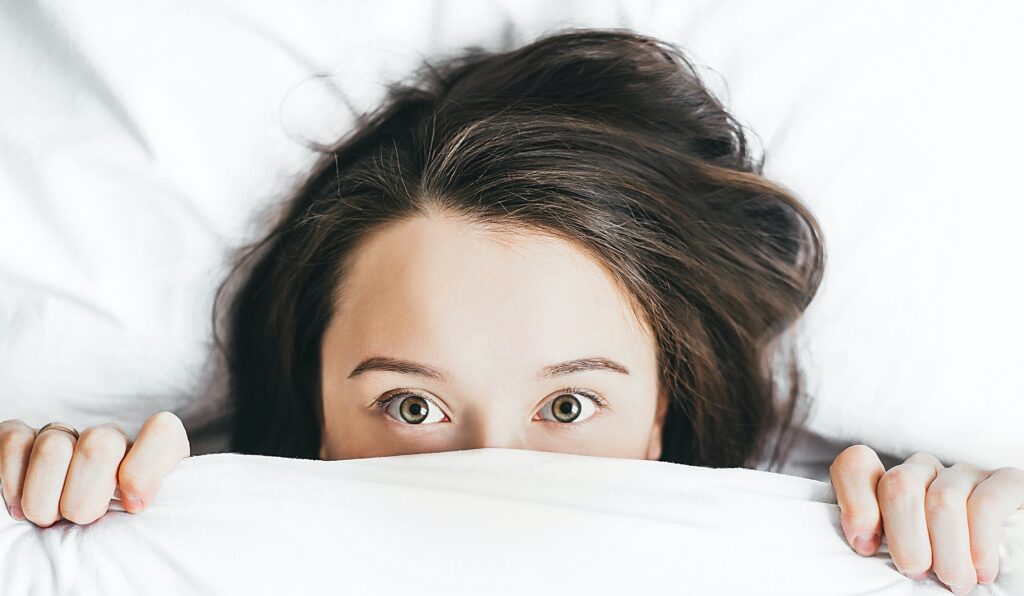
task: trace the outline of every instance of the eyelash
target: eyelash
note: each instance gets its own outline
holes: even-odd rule
[[[392,401],[404,395],[416,395],[434,403],[430,399],[415,392],[403,389],[396,389],[385,393],[374,400],[374,404],[381,410],[385,410]],[[604,409],[608,404],[606,400],[598,395],[587,390],[576,387],[567,387],[556,391],[555,397],[568,393],[582,395],[592,400],[598,407],[598,411]],[[579,423],[562,424],[561,426],[573,427],[582,425],[591,420],[596,416],[596,414]],[[411,424],[407,426],[417,426]]]

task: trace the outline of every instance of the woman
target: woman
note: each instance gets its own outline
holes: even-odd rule
[[[625,30],[568,30],[508,52],[473,51],[424,68],[411,86],[393,86],[385,103],[324,155],[286,203],[281,219],[265,238],[244,250],[233,273],[245,274],[230,303],[225,351],[234,413],[232,452],[304,458],[343,459],[490,447],[519,448],[721,467],[750,466],[768,448],[777,463],[801,400],[800,373],[780,340],[814,297],[825,265],[821,234],[811,213],[787,190],[763,177],[741,127],[703,85],[682,52],[670,44]],[[1001,524],[1024,498],[1024,473],[1011,467],[988,472],[964,464],[947,468],[929,454],[917,454],[887,472],[874,451],[860,444],[841,452],[831,469],[848,541],[861,555],[876,553],[884,529],[895,565],[912,578],[926,578],[931,569],[958,594],[995,578]],[[147,421],[134,443],[112,424],[77,432],[37,432],[18,420],[2,423],[4,496],[15,514],[44,526],[64,517],[83,524],[102,516],[116,484],[130,513],[145,509],[163,476],[190,450],[180,419],[164,411]]]

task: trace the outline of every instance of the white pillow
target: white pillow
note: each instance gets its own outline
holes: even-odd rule
[[[1024,384],[1015,373],[1024,326],[1020,304],[1020,205],[1015,177],[1024,98],[1016,82],[1023,42],[1015,30],[1017,4],[942,5],[926,2],[836,4],[815,2],[523,2],[374,3],[249,2],[151,4],[106,0],[80,5],[46,2],[20,5],[0,21],[0,342],[0,418],[20,417],[36,426],[58,418],[82,427],[112,419],[134,434],[150,414],[168,408],[186,417],[196,454],[224,447],[223,428],[198,433],[201,424],[221,418],[217,366],[211,356],[209,314],[214,289],[226,272],[228,250],[260,235],[258,213],[278,202],[315,159],[299,140],[329,141],[354,123],[330,83],[338,84],[358,110],[374,106],[387,82],[409,73],[423,58],[473,45],[495,46],[512,22],[519,44],[561,26],[625,26],[677,43],[694,58],[737,117],[758,132],[768,152],[766,173],[795,190],[821,218],[829,254],[825,283],[805,322],[806,363],[817,402],[808,428],[824,435],[901,455],[926,449],[947,460],[1024,467]]]

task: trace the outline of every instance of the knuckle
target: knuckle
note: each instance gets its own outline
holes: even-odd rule
[[[148,441],[155,441],[160,444],[177,446],[185,450],[181,457],[188,457],[191,451],[185,427],[179,417],[168,411],[161,411],[149,418],[144,426]]]
[[[31,445],[33,436],[31,433],[25,433],[12,429],[0,434],[0,453],[7,454],[25,449]]]
[[[935,455],[929,452],[919,451],[914,453],[908,458],[922,463],[941,463]]]
[[[957,462],[952,464],[949,468],[946,468],[947,471],[962,472],[975,473],[981,470],[980,468],[974,465],[967,462]]]
[[[31,434],[31,428],[23,421],[19,419],[8,419],[0,422],[0,436],[12,432],[23,432],[27,431]]]
[[[119,424],[113,422],[105,422],[107,423],[100,424],[92,428],[105,429],[109,429],[122,434],[126,434]]]
[[[1004,476],[1013,481],[1023,488],[1024,488],[1024,470],[1014,467],[1001,467],[992,471],[990,478],[991,477],[999,476],[1004,478]]]
[[[904,469],[897,467],[891,470],[882,476],[877,486],[878,494],[888,500],[899,500],[911,498],[912,493],[911,483]]]
[[[945,467],[937,457],[927,452],[916,452],[904,461],[903,466],[914,466],[930,472],[945,469]]]
[[[847,447],[839,453],[831,465],[830,470],[840,469],[859,462],[870,461],[872,457],[876,457],[874,450],[867,446],[862,444],[858,444]]]
[[[73,450],[72,440],[65,433],[51,432],[46,432],[36,438],[33,447],[33,451],[46,458],[61,458],[69,456]]]
[[[170,437],[177,436],[184,433],[184,427],[179,417],[168,411],[161,411],[150,417],[146,424],[152,425],[153,430],[160,432],[161,435],[165,434]]]
[[[925,505],[927,516],[946,516],[957,512],[964,509],[965,501],[955,491],[944,488],[937,488],[927,492],[925,499]]]
[[[123,436],[113,429],[99,427],[89,429],[82,433],[76,448],[76,452],[93,461],[105,461],[119,459],[124,455],[126,444]]]

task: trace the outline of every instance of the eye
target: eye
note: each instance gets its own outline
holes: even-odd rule
[[[548,402],[540,411],[543,419],[566,424],[575,422],[582,416],[581,422],[590,418],[599,410],[606,405],[605,401],[595,394],[585,390],[571,387],[559,391],[555,398]],[[549,411],[554,418],[549,418],[542,416]],[[577,397],[581,395],[584,399]]]
[[[573,387],[560,390],[540,411],[542,419],[564,424],[581,423],[589,419],[598,411],[608,404],[604,399],[589,391]],[[443,421],[446,415],[432,400],[415,393],[403,390],[396,390],[385,394],[375,400],[375,404],[398,422],[408,425],[418,425]],[[550,418],[543,414],[550,413]]]
[[[430,422],[438,422],[444,419],[444,413],[433,401],[417,394],[406,391],[395,391],[379,397],[376,401],[376,405],[397,421],[406,423],[410,425],[418,425]]]

